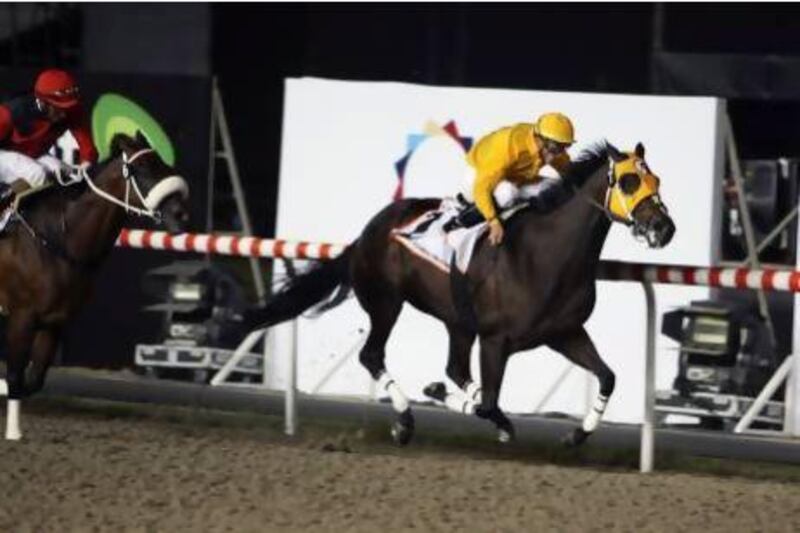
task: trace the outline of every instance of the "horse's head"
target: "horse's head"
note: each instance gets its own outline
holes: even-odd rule
[[[124,134],[115,135],[111,143],[111,157],[120,159],[122,177],[126,183],[126,202],[152,216],[162,223],[168,231],[175,233],[185,231],[189,217],[188,199],[189,189],[185,180],[170,166],[165,163],[141,133],[138,130],[134,138]]]
[[[659,195],[660,179],[649,168],[644,159],[645,151],[643,144],[638,143],[632,153],[621,152],[611,144],[607,144],[607,152],[611,160],[608,178],[609,182],[605,200],[605,209],[612,218],[630,226],[634,235],[644,237],[650,247],[659,248],[666,246],[671,240],[675,231],[675,225]]]

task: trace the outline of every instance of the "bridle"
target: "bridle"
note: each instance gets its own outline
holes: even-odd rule
[[[123,149],[122,154],[122,174],[126,182],[126,190],[124,202],[100,188],[88,174],[86,168],[78,167],[73,171],[74,178],[72,182],[63,180],[57,171],[56,178],[62,186],[79,183],[82,178],[94,193],[107,201],[124,208],[126,212],[150,218],[156,221],[160,221],[161,216],[157,208],[164,199],[171,194],[180,193],[184,198],[188,198],[188,186],[185,180],[177,175],[170,175],[160,180],[149,192],[146,196],[142,194],[135,176],[133,163],[141,157],[154,153],[153,148],[146,148],[137,151],[129,157]],[[61,239],[50,239],[37,230],[27,219],[20,210],[15,210],[14,215],[35,241],[45,248],[66,261],[71,265],[78,268],[86,268],[94,265],[94,261],[86,261],[73,257],[68,251]],[[131,188],[145,208],[140,208],[131,204],[130,198]],[[62,211],[62,232],[65,236],[67,232],[65,215]]]
[[[156,221],[160,221],[161,215],[157,208],[161,202],[168,196],[175,193],[180,193],[185,199],[188,195],[188,186],[185,180],[177,175],[170,175],[163,178],[150,190],[146,196],[142,194],[135,175],[134,162],[144,156],[155,153],[153,148],[145,148],[137,151],[130,156],[123,149],[122,154],[122,175],[126,182],[125,199],[121,200],[105,191],[97,185],[84,168],[79,169],[80,176],[95,194],[112,203],[124,208],[126,212],[149,218]],[[135,195],[135,197],[143,207],[137,207],[131,203],[131,190]]]
[[[608,170],[607,185],[604,202],[600,203],[587,193],[573,184],[573,190],[584,198],[587,202],[600,211],[612,222],[617,222],[631,228],[634,237],[643,237],[648,229],[638,224],[633,215],[635,209],[631,210],[628,209],[622,192],[617,185],[617,180],[614,174],[615,161],[609,156],[609,165]],[[611,210],[610,205],[613,197],[616,197],[625,212],[625,216],[620,216],[616,214]],[[655,193],[647,197],[653,200],[666,216],[668,213],[666,206],[660,199],[659,193]]]

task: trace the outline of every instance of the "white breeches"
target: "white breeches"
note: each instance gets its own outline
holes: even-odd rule
[[[553,172],[553,180],[543,172],[542,175],[547,178],[530,185],[517,186],[510,182],[506,181],[501,181],[495,188],[493,194],[496,204],[501,210],[510,207],[520,200],[523,200],[537,196],[542,190],[552,185],[554,179],[557,179],[558,174]],[[470,167],[465,174],[462,184],[460,192],[468,202],[474,203],[474,195],[473,193],[476,176],[474,169]]]
[[[19,179],[25,180],[32,188],[41,186],[46,183],[48,174],[63,173],[69,173],[69,167],[57,158],[47,154],[35,159],[17,152],[5,150],[0,150],[0,182],[9,184]]]

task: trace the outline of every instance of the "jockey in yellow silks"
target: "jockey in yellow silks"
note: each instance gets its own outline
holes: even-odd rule
[[[468,202],[474,202],[478,211],[489,224],[489,242],[494,245],[501,244],[503,237],[503,226],[496,210],[511,206],[518,198],[528,198],[536,195],[543,179],[539,172],[546,164],[560,173],[571,162],[566,149],[574,143],[574,128],[569,118],[560,113],[546,113],[539,117],[535,124],[521,123],[499,129],[481,138],[466,155],[467,161],[474,170],[462,193]]]

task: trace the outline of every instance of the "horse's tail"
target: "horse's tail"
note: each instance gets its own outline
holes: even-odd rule
[[[315,305],[329,297],[336,288],[340,287],[339,291],[332,301],[326,303],[319,312],[332,308],[344,301],[350,289],[349,263],[356,243],[352,243],[337,257],[329,261],[323,262],[308,271],[293,278],[277,293],[270,298],[264,306],[248,313],[248,323],[259,328],[269,327],[294,318]]]

